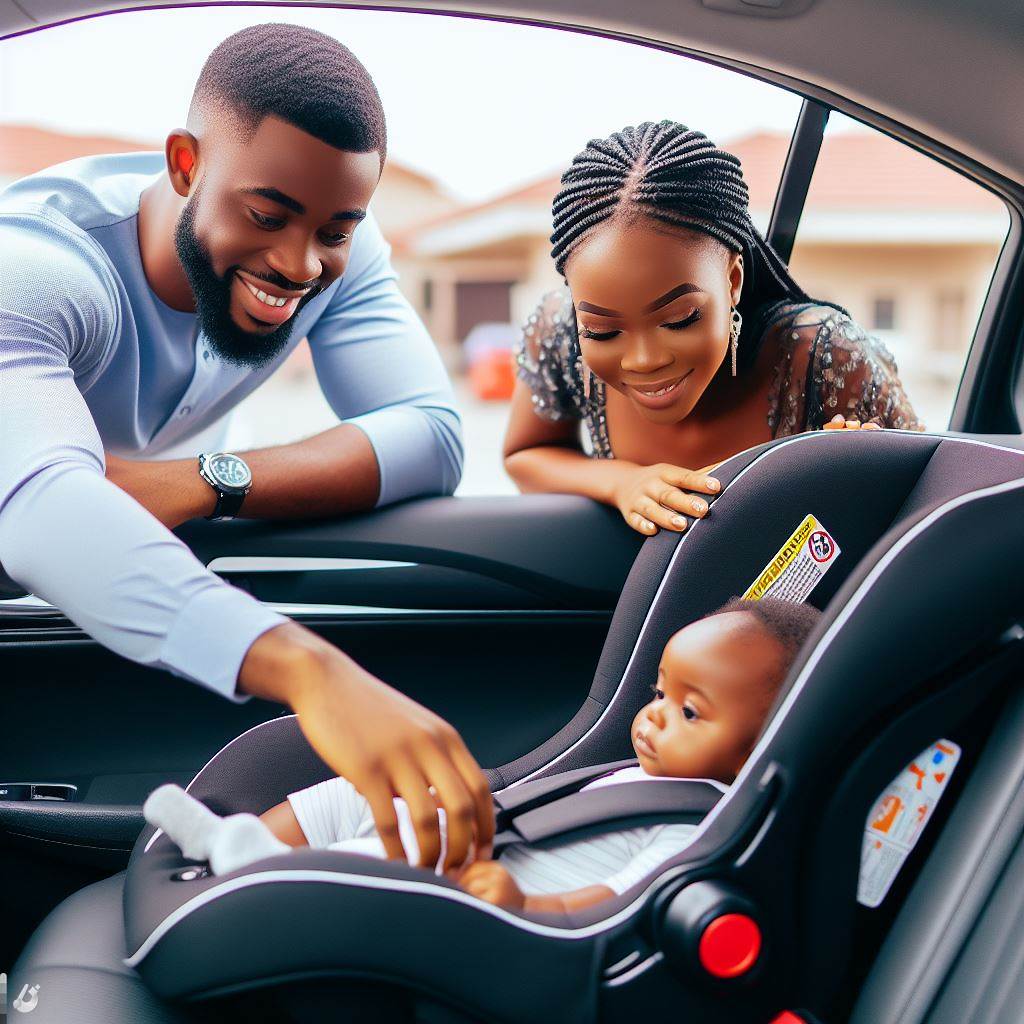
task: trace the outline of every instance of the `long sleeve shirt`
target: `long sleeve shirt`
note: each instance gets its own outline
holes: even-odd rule
[[[0,194],[0,573],[57,607],[101,644],[139,663],[157,666],[241,702],[235,681],[250,644],[285,619],[209,572],[179,540],[140,505],[105,478],[104,450],[127,457],[157,457],[203,435],[270,375],[306,335],[320,386],[339,421],[357,425],[371,441],[380,469],[379,506],[419,495],[451,494],[460,480],[463,453],[460,420],[442,363],[426,330],[397,287],[388,247],[371,215],[355,231],[347,272],[298,312],[289,344],[272,362],[256,370],[218,360],[192,314],[171,309],[151,290],[143,270],[138,240],[139,195],[165,170],[163,153],[139,153],[76,159],[15,182]]]

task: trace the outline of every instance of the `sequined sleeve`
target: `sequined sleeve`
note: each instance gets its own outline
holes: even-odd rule
[[[868,334],[852,318],[833,309],[815,316],[806,311],[786,325],[782,337],[784,356],[776,375],[769,418],[774,436],[780,437],[806,430],[819,429],[838,413],[861,422],[873,421],[884,427],[911,430],[924,430],[902,386],[894,358],[880,339]]]
[[[538,416],[548,420],[581,419],[585,413],[578,358],[578,347],[572,303],[567,291],[554,291],[546,294],[529,318],[515,347],[517,374],[530,388],[534,410]]]

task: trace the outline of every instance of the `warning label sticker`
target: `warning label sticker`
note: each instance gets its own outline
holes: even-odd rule
[[[808,515],[743,595],[744,599],[755,600],[767,597],[799,603],[805,600],[841,552],[833,537],[813,515]]]
[[[933,744],[903,770],[884,791],[867,818],[863,842],[857,899],[862,905],[873,908],[882,902],[903,864],[920,837],[938,802],[960,757],[961,749],[949,740],[940,740]]]

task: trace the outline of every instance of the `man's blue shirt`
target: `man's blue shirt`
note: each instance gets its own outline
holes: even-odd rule
[[[172,533],[104,477],[103,450],[131,458],[156,458],[183,453],[201,433],[204,449],[229,411],[269,376],[303,337],[308,337],[318,382],[338,419],[358,426],[370,439],[381,471],[379,506],[419,495],[453,493],[462,471],[461,424],[441,361],[421,321],[398,290],[386,243],[371,215],[355,231],[346,273],[298,312],[288,345],[271,363],[255,371],[217,359],[192,314],[171,309],[155,295],[145,277],[137,238],[140,193],[165,172],[163,153],[134,153],[72,160],[16,182],[0,194],[0,567],[23,587],[59,607],[101,644],[142,663],[156,665],[233,697],[240,662],[256,636],[285,620],[208,572]]]

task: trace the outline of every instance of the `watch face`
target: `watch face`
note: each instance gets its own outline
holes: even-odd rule
[[[251,473],[244,461],[232,454],[217,454],[208,461],[209,471],[221,486],[227,489],[240,489],[251,485]]]

